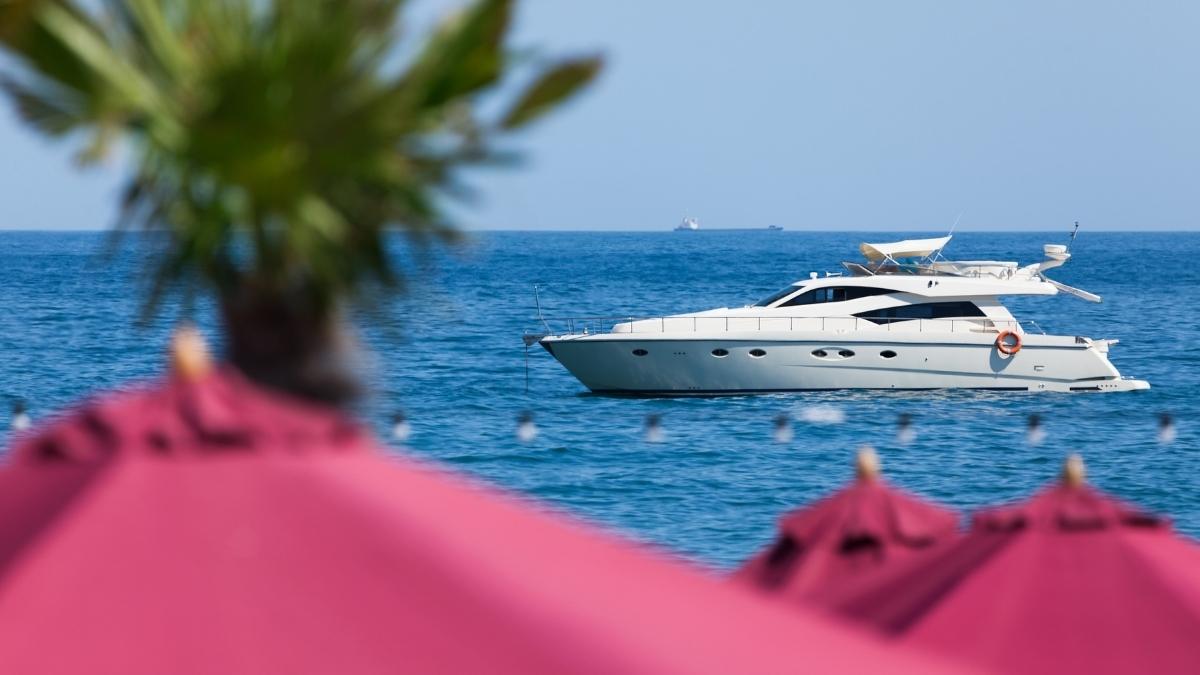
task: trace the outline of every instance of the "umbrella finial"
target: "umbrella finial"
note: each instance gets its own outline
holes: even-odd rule
[[[186,380],[194,380],[203,376],[212,370],[212,360],[204,337],[196,327],[188,322],[179,326],[172,336],[170,348],[170,360],[173,373]]]
[[[1062,474],[1062,483],[1069,487],[1078,487],[1082,485],[1086,482],[1086,468],[1082,456],[1078,454],[1074,453],[1068,456],[1064,462]]]
[[[881,467],[881,463],[878,455],[873,447],[864,445],[858,451],[855,462],[856,474],[859,480],[873,480],[879,476]]]

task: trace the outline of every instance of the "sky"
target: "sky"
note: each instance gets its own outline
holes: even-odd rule
[[[479,171],[465,176],[483,195],[479,203],[450,210],[465,229],[665,230],[689,214],[708,227],[940,231],[959,221],[959,230],[1059,230],[1077,219],[1091,230],[1200,230],[1200,3],[1190,1],[868,1],[526,0],[519,12],[513,43],[549,55],[603,52],[608,66],[592,90],[509,143],[528,157],[519,169]],[[0,105],[0,229],[99,229],[112,224],[121,160],[81,172],[72,162],[73,147],[39,139],[14,119],[10,105]],[[458,3],[452,0],[416,0],[412,24],[418,28]]]

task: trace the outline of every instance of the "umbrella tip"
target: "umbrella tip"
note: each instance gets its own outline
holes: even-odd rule
[[[879,476],[881,468],[881,463],[878,455],[873,447],[864,445],[858,451],[855,462],[856,474],[859,480],[873,480]]]
[[[204,337],[196,327],[188,322],[179,326],[172,335],[170,349],[170,358],[171,368],[174,373],[186,380],[195,380],[207,374],[212,368],[212,360]]]
[[[1068,456],[1064,462],[1062,474],[1062,483],[1069,487],[1078,487],[1082,485],[1086,482],[1086,468],[1082,456],[1074,453]]]

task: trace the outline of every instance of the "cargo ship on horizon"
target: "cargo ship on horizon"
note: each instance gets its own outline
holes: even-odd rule
[[[709,232],[746,231],[782,231],[784,227],[776,225],[771,225],[764,228],[713,228],[701,230],[698,220],[692,217],[685,217],[681,223],[674,228],[674,231],[684,231],[688,232],[703,231]]]

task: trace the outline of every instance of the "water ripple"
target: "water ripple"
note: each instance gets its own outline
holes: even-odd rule
[[[472,247],[454,255],[411,256],[397,243],[397,258],[422,274],[409,296],[391,301],[385,318],[362,322],[362,337],[373,353],[373,394],[362,410],[383,435],[394,410],[403,407],[412,426],[411,451],[716,567],[732,566],[768,541],[782,512],[823,495],[848,480],[853,450],[866,442],[879,448],[888,478],[899,486],[962,509],[1022,498],[1053,477],[1066,452],[1084,452],[1093,482],[1138,504],[1170,515],[1182,532],[1200,535],[1200,497],[1193,477],[1200,473],[1200,438],[1195,423],[1200,406],[1200,344],[1194,342],[1192,308],[1200,306],[1200,271],[1191,263],[1200,247],[1198,234],[1111,234],[1083,232],[1056,279],[1104,295],[1104,304],[1090,305],[1071,298],[1014,298],[1009,304],[1019,317],[1036,319],[1048,332],[1120,339],[1111,356],[1122,373],[1151,380],[1153,390],[1119,395],[1061,395],[982,392],[822,392],[720,398],[644,399],[591,396],[544,352],[520,345],[521,331],[537,328],[531,286],[540,284],[542,304],[549,315],[634,315],[742,305],[814,270],[835,270],[839,260],[856,258],[858,241],[894,235],[805,233],[709,233],[694,237],[663,233],[502,233],[479,236]],[[134,327],[140,290],[135,272],[151,254],[129,247],[104,265],[95,262],[104,235],[0,233],[0,369],[5,395],[25,398],[37,417],[97,389],[158,373],[172,308],[142,331]],[[954,257],[1029,261],[1056,235],[963,233],[952,243]],[[772,441],[772,421],[783,412],[796,417],[794,440],[785,445]],[[533,443],[521,444],[515,434],[517,415],[532,410],[540,433]],[[1170,410],[1179,434],[1171,446],[1156,443],[1157,415]],[[666,442],[645,443],[641,428],[650,413],[661,415]],[[1048,436],[1038,447],[1026,443],[1026,418],[1039,414]],[[912,417],[917,439],[907,446],[896,441],[896,423],[902,412]],[[823,424],[803,412],[820,406],[841,411],[843,423]],[[213,326],[211,306],[201,306],[200,321]]]

